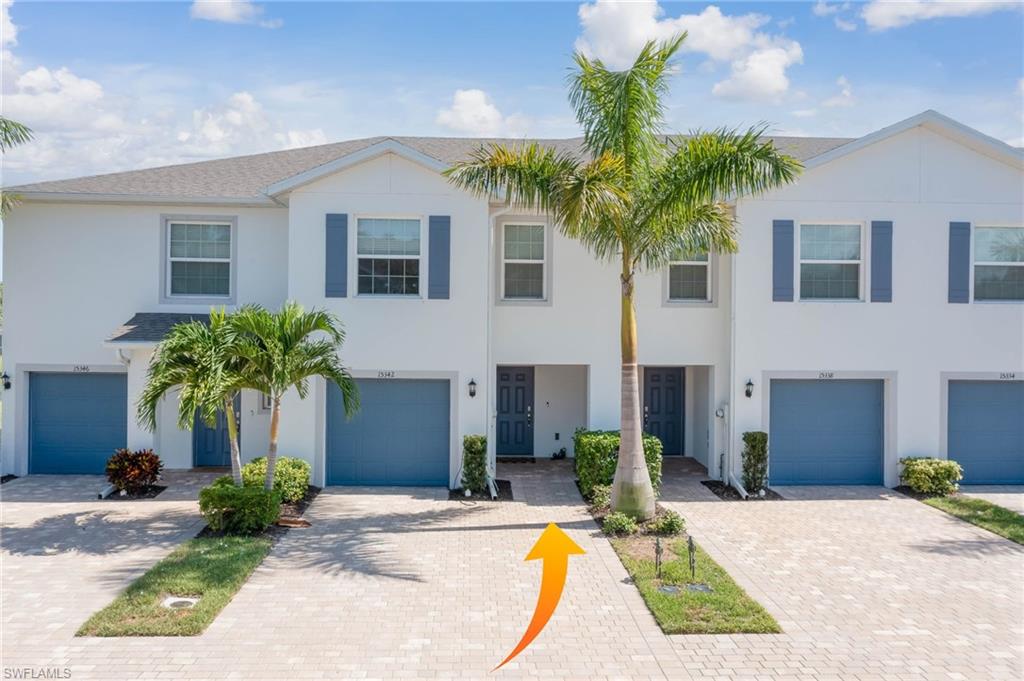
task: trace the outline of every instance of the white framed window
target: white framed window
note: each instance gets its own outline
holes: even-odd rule
[[[165,236],[166,269],[165,298],[176,298],[229,299],[233,296],[232,285],[233,279],[232,262],[234,231],[234,221],[168,219],[166,223]]]
[[[1000,227],[976,226],[974,230],[973,263],[974,299],[980,301],[1024,301],[1024,227]]]
[[[858,300],[862,298],[864,231],[861,224],[801,224],[799,239],[799,284],[801,300]]]
[[[668,279],[668,301],[673,302],[711,302],[711,266],[709,257],[707,253],[689,253],[677,250],[669,264]]]
[[[272,397],[268,393],[259,392],[259,410],[262,412],[270,412],[273,407]]]
[[[517,223],[505,223],[502,228],[502,260],[501,295],[504,300],[546,300],[546,225],[542,223]]]
[[[358,217],[357,222],[356,245],[357,261],[357,291],[359,295],[409,296],[419,296],[421,289],[421,255],[422,219],[416,218]]]

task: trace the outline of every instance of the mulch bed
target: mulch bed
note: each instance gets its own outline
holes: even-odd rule
[[[575,482],[578,490],[586,505],[588,510],[599,529],[603,528],[603,523],[604,519],[610,512],[610,508],[594,506],[588,502],[582,492],[578,478]],[[655,516],[641,525],[640,533],[632,536],[637,537],[651,537],[652,547],[653,545],[653,537],[658,536],[653,534],[647,534],[646,525],[651,524],[666,514],[670,510],[665,508],[656,502],[655,507]],[[682,535],[685,539],[685,531],[681,535],[677,535],[673,537],[662,537],[674,539]]]
[[[11,474],[4,474],[0,479],[0,484],[6,483],[10,481],[18,478],[18,476]]]
[[[482,494],[475,493],[468,497],[465,496],[463,490],[459,489],[455,489],[449,490],[449,500],[456,501],[513,501],[512,485],[509,480],[500,480],[494,480],[498,494],[497,498],[492,500],[490,496],[489,491]]]
[[[323,489],[313,485],[309,485],[303,498],[295,502],[282,502],[281,511],[278,521],[256,536],[263,536],[275,541],[281,538],[292,528],[301,528],[309,526],[302,516],[307,508]],[[218,537],[229,536],[223,532],[213,531],[208,525],[204,525],[196,537]]]
[[[894,488],[894,491],[909,497],[919,500],[923,500],[945,495],[928,494],[926,493],[920,493],[905,485],[901,485]]]
[[[144,491],[134,494],[122,494],[117,491],[104,498],[105,500],[114,501],[127,501],[151,499],[156,497],[168,488],[160,485],[153,485],[148,487]]]
[[[742,496],[735,488],[720,481],[714,480],[706,480],[701,483],[713,492],[721,499],[725,501],[781,501],[785,499],[776,492],[770,489],[765,490],[765,496],[752,495],[744,499]]]

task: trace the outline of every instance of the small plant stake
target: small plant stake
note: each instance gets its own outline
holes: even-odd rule
[[[655,537],[655,559],[656,577],[661,580],[662,574],[662,561],[663,549],[661,544],[660,537]]]
[[[692,536],[689,536],[687,543],[689,563],[691,574],[691,583],[687,584],[687,591],[708,593],[713,590],[709,585],[695,582],[696,552],[696,547]]]

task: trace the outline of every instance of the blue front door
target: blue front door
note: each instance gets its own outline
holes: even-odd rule
[[[1024,381],[950,381],[948,391],[948,415],[947,458],[957,461],[963,468],[963,484],[1024,484]]]
[[[228,434],[226,414],[222,410],[217,415],[216,424],[212,427],[208,426],[204,420],[196,416],[193,427],[193,441],[194,467],[230,467],[230,440]],[[236,396],[235,403],[236,425],[241,428],[240,397]]]
[[[496,454],[500,456],[534,456],[533,438],[534,398],[534,367],[497,367],[497,431]]]
[[[328,382],[327,397],[326,452],[326,481],[328,485],[351,485],[448,486],[451,455],[450,411],[451,389],[449,380],[358,379],[361,410],[349,419],[345,416],[341,391],[333,382]]]
[[[776,380],[770,382],[769,481],[771,485],[880,485],[883,481],[883,382],[879,380]]]
[[[684,376],[682,367],[644,367],[644,382],[643,407],[644,432],[658,437],[662,441],[664,455],[683,455]]]
[[[104,474],[107,459],[118,449],[126,446],[127,430],[127,383],[125,373],[31,373],[29,380],[29,472],[57,474]]]

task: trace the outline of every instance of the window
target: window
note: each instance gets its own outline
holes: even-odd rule
[[[167,230],[168,246],[168,296],[227,297],[231,296],[231,281],[232,223],[226,223],[169,221]]]
[[[1024,227],[976,227],[974,235],[974,300],[1008,300],[1019,301],[1024,300]]]
[[[862,243],[861,226],[854,224],[802,224],[800,228],[800,299],[840,299],[855,300],[860,299],[861,285]]]
[[[545,296],[545,224],[505,224],[503,230],[503,298],[510,299],[543,300]]]
[[[362,295],[420,295],[420,245],[421,221],[417,219],[357,218],[358,293]]]
[[[680,251],[674,255],[669,265],[669,301],[692,301],[705,302],[710,301],[710,268],[708,254],[693,254]]]
[[[261,412],[268,412],[272,411],[273,406],[272,397],[266,393],[260,392],[259,408]]]

